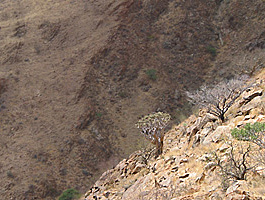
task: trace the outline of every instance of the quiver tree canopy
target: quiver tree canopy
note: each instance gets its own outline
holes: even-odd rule
[[[157,150],[156,154],[158,155],[162,153],[163,143],[164,135],[166,126],[167,126],[171,118],[169,114],[161,112],[157,112],[157,113],[147,115],[142,118],[136,123],[136,127],[140,129],[142,134],[152,143],[156,145]]]

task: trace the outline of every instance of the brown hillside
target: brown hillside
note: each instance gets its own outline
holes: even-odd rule
[[[185,99],[185,91],[195,89],[205,83],[211,83],[243,73],[251,74],[264,66],[265,28],[265,6],[262,0],[231,1],[177,0],[136,0],[120,1],[116,0],[68,1],[59,0],[41,1],[25,0],[11,1],[3,0],[0,7],[0,132],[0,173],[0,199],[55,199],[64,189],[75,188],[84,193],[94,182],[105,169],[112,167],[120,160],[140,148],[146,146],[146,142],[139,134],[134,126],[139,116],[159,110],[171,113],[176,124],[190,114],[191,109]]]
[[[185,99],[184,91],[194,89],[205,83],[217,82],[221,79],[230,78],[235,74],[247,73],[251,75],[256,69],[263,67],[264,43],[263,35],[264,29],[264,14],[262,1],[249,1],[242,3],[236,1],[224,2],[214,1],[129,1],[126,8],[118,17],[121,21],[117,29],[109,39],[108,44],[97,54],[93,58],[89,64],[89,70],[79,94],[79,98],[93,103],[93,111],[89,107],[81,117],[81,122],[85,122],[86,126],[80,128],[85,132],[91,132],[94,126],[102,133],[109,136],[111,142],[122,157],[127,156],[135,149],[144,145],[139,137],[134,125],[139,116],[159,110],[165,111],[171,114],[176,122],[183,120],[191,110]],[[151,69],[157,73],[155,79],[147,76]],[[91,117],[91,111],[100,114],[101,118]]]
[[[112,29],[117,26],[117,15],[121,1],[106,1],[102,4],[94,1],[21,1],[2,1],[0,8],[0,47],[1,81],[1,89],[4,82],[7,91],[1,95],[1,112],[0,121],[1,143],[0,150],[1,154],[0,167],[1,174],[0,191],[0,199],[53,199],[60,194],[62,190],[71,187],[76,187],[81,190],[85,189],[84,185],[93,183],[93,176],[99,172],[99,161],[104,161],[113,155],[113,150],[108,141],[103,139],[99,141],[90,135],[84,135],[78,136],[76,129],[79,117],[87,107],[87,103],[76,101],[77,92],[82,84],[87,67],[87,63],[96,52],[106,44]],[[83,174],[87,177],[80,179]]]

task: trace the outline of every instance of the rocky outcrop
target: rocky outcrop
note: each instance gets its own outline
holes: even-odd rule
[[[100,199],[119,199],[123,200],[138,199],[172,199],[176,200],[185,199],[212,199],[217,200],[262,199],[265,197],[264,184],[258,182],[263,180],[264,176],[263,166],[258,166],[252,170],[248,175],[247,180],[234,180],[220,176],[220,170],[215,161],[212,161],[213,152],[219,155],[222,162],[226,162],[228,153],[231,147],[227,141],[239,144],[239,142],[233,139],[230,133],[232,128],[239,127],[247,123],[261,122],[265,122],[264,113],[265,106],[264,83],[255,86],[241,95],[237,102],[233,105],[227,115],[227,119],[225,123],[221,123],[217,118],[204,112],[197,117],[193,115],[182,123],[174,128],[166,134],[164,150],[163,154],[157,158],[148,159],[147,152],[138,151],[122,161],[114,168],[104,173],[101,177],[81,200]],[[248,111],[246,112],[246,106]]]

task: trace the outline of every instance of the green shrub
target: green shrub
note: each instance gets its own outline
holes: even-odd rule
[[[206,49],[208,53],[210,53],[214,58],[217,54],[217,51],[215,47],[211,46],[207,46],[207,48]]]
[[[101,118],[103,114],[101,112],[97,112],[96,115],[97,118]]]
[[[68,189],[63,192],[58,199],[59,200],[72,200],[80,198],[81,195],[80,194],[78,191],[72,188],[70,189]]]
[[[248,123],[241,129],[236,128],[232,130],[231,131],[231,135],[235,138],[239,140],[248,141],[252,142],[258,145],[263,148],[265,148],[265,138],[264,140],[265,134],[265,123],[257,122],[253,124]]]
[[[147,69],[149,70],[145,70],[147,71],[145,72],[149,79],[153,80],[154,82],[157,78],[157,70],[153,69]]]
[[[129,96],[129,94],[128,93],[124,91],[120,91],[118,94],[121,98],[125,98]]]
[[[11,171],[7,171],[7,176],[10,178],[14,178],[15,177],[13,173]]]

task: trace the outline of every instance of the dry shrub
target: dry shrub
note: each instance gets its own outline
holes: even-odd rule
[[[232,143],[229,143],[230,147],[227,151],[225,156],[219,155],[215,152],[212,153],[213,157],[211,161],[215,162],[215,165],[220,168],[222,177],[225,177],[226,181],[233,180],[246,180],[246,176],[249,171],[256,167],[256,163],[254,162],[253,164],[253,154],[252,156],[253,151],[251,146],[249,144],[247,147],[243,147],[243,145],[236,145]]]
[[[245,83],[247,79],[247,76],[242,76],[240,77],[234,78],[228,81],[223,81],[215,85],[211,86],[202,86],[199,90],[191,92],[186,92],[188,99],[191,103],[196,105],[200,107],[201,108],[207,108],[208,112],[216,116],[224,122],[225,117],[223,116],[234,103],[237,98],[248,88],[251,86],[244,86]]]

